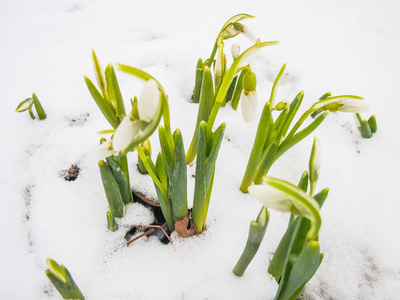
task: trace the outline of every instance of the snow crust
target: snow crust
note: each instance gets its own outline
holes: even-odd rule
[[[376,114],[379,131],[370,140],[362,139],[356,128],[351,114],[331,114],[314,134],[297,145],[278,160],[269,174],[296,183],[307,166],[313,137],[318,135],[322,150],[322,164],[318,188],[330,187],[330,193],[322,211],[321,248],[325,255],[323,263],[303,292],[303,299],[398,299],[400,272],[400,200],[400,145],[397,114],[399,106],[400,2],[392,0],[377,2],[356,0],[324,1],[185,1],[179,0],[161,1],[22,0],[18,1],[1,1],[0,20],[1,105],[0,124],[2,130],[0,188],[0,261],[0,299],[61,299],[45,275],[47,257],[67,266],[87,299],[272,299],[278,285],[267,272],[268,264],[287,225],[288,215],[273,212],[260,250],[242,278],[236,278],[231,272],[245,245],[250,221],[257,217],[261,204],[238,190],[250,152],[262,107],[268,98],[273,81],[283,63],[287,63],[286,73],[278,90],[277,101],[294,98],[299,91],[305,90],[303,111],[324,93],[359,95],[370,101],[373,110],[363,118]],[[103,68],[109,63],[121,63],[141,68],[159,80],[169,95],[172,129],[180,128],[187,148],[193,133],[198,105],[190,103],[197,58],[209,56],[217,33],[228,18],[241,12],[255,15],[256,19],[245,22],[262,41],[280,40],[280,45],[262,49],[251,64],[258,80],[259,105],[256,120],[246,125],[240,114],[228,106],[220,110],[216,123],[227,122],[226,132],[217,162],[217,169],[205,234],[187,239],[173,237],[174,245],[163,245],[155,237],[139,240],[126,248],[123,236],[131,224],[150,224],[152,214],[141,204],[127,205],[127,215],[119,221],[120,229],[114,233],[107,230],[106,219],[107,205],[97,166],[96,150],[100,139],[97,131],[110,128],[86,89],[83,74],[94,79],[90,50],[95,49]],[[49,117],[44,121],[32,121],[27,114],[13,113],[19,103],[33,92],[37,94]],[[136,172],[137,153],[129,155],[132,187],[150,195],[155,195],[151,179]],[[124,74],[117,73],[125,101],[140,93],[142,82]],[[64,181],[62,173],[76,162],[82,170],[75,182]],[[188,198],[192,200],[194,183],[194,165],[188,171]],[[152,138],[153,153],[159,152],[158,139],[155,134]],[[244,48],[250,45],[245,37],[236,40]]]

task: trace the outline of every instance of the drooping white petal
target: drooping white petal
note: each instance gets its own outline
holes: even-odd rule
[[[231,53],[234,60],[240,55],[240,47],[235,43],[233,43],[231,47]]]
[[[114,154],[115,152],[113,149],[112,144],[112,140],[105,142],[100,145],[98,149],[97,154],[98,158],[102,158],[110,156]]]
[[[121,151],[123,150],[136,138],[140,131],[140,121],[136,120],[131,121],[131,114],[128,114],[122,121],[117,128],[114,135],[112,142],[113,147],[114,151]]]
[[[253,120],[255,116],[257,111],[258,101],[257,93],[256,91],[252,91],[247,94],[249,95],[246,95],[244,91],[242,91],[241,100],[240,98],[241,105],[241,109],[244,120],[248,123],[252,121]]]
[[[244,26],[243,31],[243,35],[247,37],[251,42],[256,43],[257,39],[253,32],[246,26]]]
[[[139,116],[140,120],[144,121],[148,123],[152,121],[156,115],[158,108],[160,104],[160,94],[156,80],[150,79],[144,85],[138,100],[138,108]]]
[[[339,111],[346,112],[356,113],[368,111],[370,108],[370,106],[368,102],[364,100],[355,99],[349,98],[345,99],[343,99],[340,103]]]
[[[273,187],[269,185],[253,185],[249,187],[249,193],[262,203],[263,205],[275,210],[282,212],[292,212],[292,203],[288,195]]]
[[[222,75],[222,60],[223,58],[222,47],[219,47],[218,50],[216,57],[215,68],[215,76],[217,77],[221,77]]]

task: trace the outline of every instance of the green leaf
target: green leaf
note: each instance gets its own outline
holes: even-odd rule
[[[183,217],[188,216],[187,191],[187,169],[185,153],[182,136],[178,128],[174,133],[174,139],[175,143],[174,164],[172,176],[171,181],[171,195],[172,209],[175,221],[183,219]]]
[[[267,207],[263,206],[258,216],[257,221],[252,221],[250,225],[248,239],[245,248],[234,269],[233,268],[233,273],[237,276],[242,276],[257,252],[263,239],[268,225],[269,217],[269,213]]]
[[[100,110],[113,128],[117,128],[119,124],[119,121],[117,117],[116,117],[112,107],[110,106],[99,92],[89,78],[85,76],[84,78],[87,86],[92,96]]]
[[[370,127],[372,133],[376,133],[377,129],[377,123],[375,115],[373,115],[368,119],[368,123]]]
[[[28,98],[26,99],[19,104],[15,110],[15,112],[22,112],[27,110],[32,106],[33,102],[33,98]]]
[[[213,106],[214,102],[214,95],[212,75],[210,69],[207,67],[204,68],[202,83],[201,88],[200,99],[197,118],[196,125],[192,140],[187,153],[186,158],[188,164],[190,164],[194,159],[196,155],[198,146],[198,141],[200,122],[205,121],[207,122]]]
[[[106,68],[105,72],[107,84],[107,94],[112,105],[116,113],[116,116],[119,120],[120,123],[122,120],[126,115],[124,104],[120,90],[117,78],[112,64],[109,64]]]
[[[206,199],[207,195],[206,182],[206,164],[205,166],[206,158],[206,147],[207,149],[206,140],[206,133],[207,125],[203,120],[200,124],[199,142],[196,167],[196,171],[195,184],[193,205],[192,212],[192,217],[198,233],[203,232],[203,224],[205,224],[204,216],[205,214]]]
[[[202,84],[204,65],[203,67],[203,62],[201,58],[199,58],[196,67],[195,80],[195,84],[192,99],[193,103],[198,103],[200,99],[200,93]]]
[[[32,96],[34,105],[37,112],[38,116],[40,120],[43,120],[47,118],[47,116],[39,100],[36,95],[36,94],[33,93]]]
[[[114,216],[118,218],[122,218],[125,212],[125,207],[118,184],[114,177],[112,172],[108,165],[101,159],[98,163],[102,180],[103,185],[110,210]]]
[[[46,275],[53,284],[64,299],[75,299],[84,300],[84,297],[76,284],[73,279],[69,271],[62,265],[58,265],[55,261],[51,259],[47,259],[47,263],[48,269],[45,271]]]
[[[244,69],[240,74],[238,79],[237,82],[232,99],[231,104],[231,105],[234,110],[238,110],[237,109],[239,102],[243,89],[243,79],[245,75],[250,71],[246,69]]]
[[[106,83],[103,74],[103,72],[99,63],[96,55],[94,50],[92,50],[92,57],[94,69],[95,77],[102,94],[107,103],[110,104],[106,89]]]
[[[280,291],[276,296],[275,299],[286,299],[295,300],[298,296],[305,285],[313,276],[321,263],[324,255],[320,253],[319,242],[311,240],[306,243],[303,248],[300,254],[296,259],[291,270],[288,280],[284,283],[283,287]]]
[[[263,147],[265,143],[270,126],[272,122],[271,110],[269,102],[266,102],[258,125],[257,131],[253,145],[252,149],[241,184],[240,189],[243,193],[248,193],[248,188],[252,183],[254,175],[256,171],[261,158]]]
[[[129,180],[123,172],[121,167],[119,163],[115,161],[119,159],[113,156],[111,156],[106,158],[108,166],[109,166],[114,178],[116,181],[118,185],[123,202],[126,204],[133,202],[133,198]]]

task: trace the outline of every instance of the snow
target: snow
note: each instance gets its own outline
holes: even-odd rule
[[[396,115],[399,104],[400,2],[392,0],[378,2],[357,0],[343,1],[185,1],[179,0],[129,1],[49,0],[21,1],[1,1],[0,24],[1,104],[0,118],[2,133],[0,189],[1,248],[0,295],[2,299],[61,299],[44,274],[48,256],[67,267],[87,299],[272,299],[278,286],[267,272],[268,263],[287,225],[288,215],[272,212],[266,235],[258,253],[242,278],[236,278],[231,272],[245,245],[250,221],[256,218],[262,204],[238,191],[251,148],[262,106],[269,95],[273,81],[283,63],[287,63],[286,73],[278,90],[277,100],[293,99],[300,90],[305,90],[303,111],[325,92],[360,95],[371,102],[372,110],[362,116],[377,115],[378,131],[370,140],[362,139],[356,128],[351,113],[331,114],[314,134],[294,147],[278,160],[269,174],[296,183],[307,165],[313,137],[318,135],[322,150],[322,165],[317,189],[330,187],[330,194],[321,212],[323,221],[320,237],[321,248],[325,255],[323,263],[303,292],[304,299],[397,299],[400,292],[400,240],[399,161],[400,145]],[[244,22],[264,41],[280,40],[280,45],[267,47],[259,52],[252,65],[258,81],[259,107],[256,120],[248,124],[244,122],[240,113],[226,107],[221,110],[215,124],[228,123],[217,163],[217,169],[205,234],[183,240],[173,235],[174,244],[163,245],[155,237],[141,239],[126,248],[123,236],[131,224],[150,224],[151,213],[140,204],[127,205],[127,215],[119,221],[120,229],[114,233],[107,231],[106,216],[107,205],[98,170],[96,152],[100,137],[97,131],[110,128],[86,89],[83,74],[94,79],[90,50],[94,48],[103,67],[110,63],[121,63],[141,68],[159,80],[169,95],[172,127],[181,129],[186,147],[190,144],[198,105],[189,103],[197,59],[209,55],[217,33],[228,18],[240,12],[252,14],[257,18]],[[15,107],[33,92],[37,94],[49,116],[45,121],[31,120],[27,114],[14,113]],[[132,186],[147,193],[155,193],[149,178],[136,173],[137,153],[129,155]],[[140,93],[141,82],[126,74],[117,73],[125,101]],[[76,162],[82,170],[75,182],[65,182],[61,173]],[[192,199],[194,182],[191,176],[195,168],[188,170],[188,198]],[[250,43],[245,37],[235,40],[244,50]],[[152,138],[153,154],[160,150],[155,134]]]

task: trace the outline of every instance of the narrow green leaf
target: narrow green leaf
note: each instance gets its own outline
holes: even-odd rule
[[[375,115],[373,115],[368,119],[368,123],[370,127],[372,133],[376,133],[377,129],[377,123]]]
[[[175,148],[174,155],[174,164],[171,182],[171,198],[173,214],[176,221],[183,219],[183,217],[188,216],[187,191],[187,169],[185,153],[182,136],[178,128],[174,133]]]
[[[34,105],[29,106],[29,110],[28,108],[29,114],[32,120],[33,119],[34,120],[36,118],[34,114],[33,115],[32,107]]]
[[[239,102],[243,89],[243,78],[249,71],[248,69],[244,69],[240,74],[238,79],[237,82],[232,99],[231,104],[231,105],[234,110],[238,110],[237,109]]]
[[[197,158],[195,184],[193,205],[192,212],[192,217],[196,227],[198,233],[203,232],[203,224],[205,224],[204,216],[205,214],[206,199],[207,195],[206,182],[206,167],[205,163],[206,159],[206,124],[204,121],[200,123],[199,142]]]
[[[226,124],[222,123],[212,135],[212,137],[209,143],[210,143],[210,147],[211,149],[210,153],[206,153],[207,156],[205,162],[206,189],[208,190],[212,176],[214,172],[215,166],[216,161],[222,141],[226,126]],[[208,147],[208,145],[206,145],[206,150]],[[204,125],[207,126],[207,124]]]
[[[195,79],[195,84],[192,99],[193,103],[198,103],[200,99],[200,93],[202,84],[204,65],[203,67],[203,62],[201,58],[199,58],[197,62],[196,68]]]
[[[100,65],[94,50],[92,50],[92,57],[94,69],[95,77],[102,94],[107,103],[110,104],[106,89],[106,83],[104,77],[103,72]]]
[[[287,115],[282,133],[282,137],[285,137],[290,126],[301,104],[304,97],[304,92],[300,92],[291,103],[289,107],[289,111]]]
[[[294,263],[287,281],[284,283],[283,287],[280,291],[280,293],[276,295],[275,299],[286,299],[295,300],[300,293],[305,284],[311,279],[317,270],[321,262],[323,257],[320,253],[320,249],[318,241],[308,241],[304,246],[300,254],[296,259]]]
[[[263,180],[264,176],[266,176],[266,175],[274,162],[276,160],[275,158],[278,148],[278,146],[275,142],[270,145],[268,149],[265,150],[253,178],[253,182],[256,184],[261,184]]]
[[[272,117],[271,114],[271,110],[269,102],[266,102],[258,125],[257,131],[253,145],[252,151],[251,152],[241,184],[240,189],[243,193],[248,193],[248,188],[252,183],[254,175],[256,171],[261,158],[263,148],[271,122]]]
[[[120,123],[122,120],[126,115],[125,107],[124,104],[120,90],[118,82],[113,65],[109,64],[106,68],[105,72],[107,85],[107,94],[116,114],[116,116],[119,120]]]
[[[118,185],[123,202],[126,204],[133,202],[133,198],[129,180],[125,175],[122,170],[121,166],[119,164],[113,156],[111,156],[106,158],[108,166],[109,166],[113,176],[116,181]]]
[[[207,122],[213,106],[214,104],[214,93],[212,75],[210,70],[208,67],[204,67],[203,76],[201,88],[200,99],[198,113],[195,130],[193,136],[191,143],[187,152],[186,158],[188,165],[192,162],[196,156],[198,145],[199,137],[198,139],[199,133],[199,128],[201,120]]]
[[[32,99],[34,98],[28,98],[26,99],[19,104],[15,110],[15,112],[22,112],[28,110],[32,105],[34,100]]]
[[[47,116],[37,96],[33,92],[32,96],[34,105],[37,112],[38,116],[40,120],[43,120],[47,118]]]
[[[257,252],[264,237],[266,229],[268,225],[269,217],[269,213],[267,208],[264,205],[258,216],[257,221],[252,221],[250,225],[249,234],[247,242],[245,248],[234,269],[233,268],[233,273],[237,276],[242,276],[254,257]]]
[[[164,127],[160,126],[159,127],[159,138],[162,152],[165,164],[166,174],[167,172],[167,177],[171,180],[174,167],[174,157],[173,159],[174,152],[174,148],[171,149],[167,140],[166,131]]]
[[[110,106],[99,92],[89,78],[85,76],[84,78],[87,86],[91,94],[97,105],[107,120],[113,128],[117,128],[119,124],[119,121],[117,117],[116,117],[112,107]]]
[[[114,216],[118,218],[122,218],[125,212],[125,207],[118,184],[113,175],[111,170],[106,163],[102,159],[98,163],[102,180],[103,185],[110,210]]]

